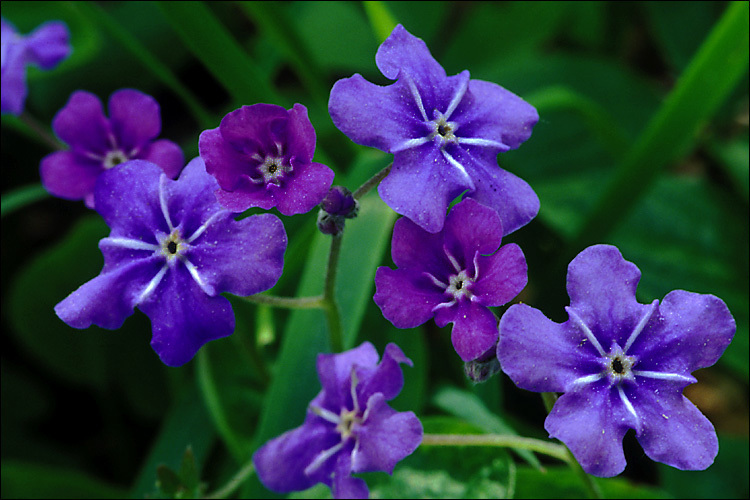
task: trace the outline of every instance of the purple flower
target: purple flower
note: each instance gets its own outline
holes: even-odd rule
[[[585,249],[568,266],[567,288],[571,301],[567,309],[569,320],[561,324],[550,321],[537,309],[521,304],[511,306],[500,321],[500,336],[497,352],[501,367],[520,388],[540,392],[563,392],[545,422],[545,429],[568,446],[586,472],[603,477],[618,475],[626,466],[621,442],[628,429],[633,429],[646,454],[652,459],[683,470],[702,470],[712,464],[718,450],[717,436],[711,423],[682,393],[684,387],[697,381],[690,372],[715,364],[734,336],[735,322],[723,301],[714,296],[677,290],[667,294],[662,303],[639,304],[634,296],[641,273],[634,264],[625,261],[617,248],[609,245],[597,245]]]
[[[382,361],[378,364],[378,353],[371,343],[365,342],[358,347],[339,354],[318,354],[317,369],[323,390],[310,402],[303,425],[267,442],[252,457],[259,479],[268,489],[280,493],[303,490],[321,482],[331,487],[334,498],[367,498],[369,493],[365,480],[351,477],[352,473],[384,471],[391,475],[396,464],[415,450],[421,442],[423,433],[422,425],[413,412],[397,412],[386,403],[399,393],[404,383],[400,363],[412,364],[399,347],[392,343],[386,346]]]
[[[383,201],[396,212],[409,218],[431,234],[442,229],[449,202],[468,189],[468,196],[500,213],[505,234],[511,233],[534,218],[539,208],[539,199],[525,181],[497,166],[497,154],[517,147],[529,137],[538,117],[536,110],[516,95],[493,83],[470,79],[468,70],[450,77],[431,55],[424,42],[407,32],[403,26],[397,25],[377,51],[376,63],[383,75],[397,83],[384,87],[370,83],[358,74],[335,83],[330,96],[329,111],[335,125],[355,143],[377,148],[394,155],[393,169],[377,188]]]
[[[287,240],[283,225],[273,214],[256,215],[235,222],[232,212],[222,209],[215,200],[216,181],[206,173],[203,161],[197,157],[187,165],[177,181],[170,180],[157,165],[143,160],[133,160],[101,174],[95,189],[96,207],[111,229],[110,235],[99,243],[105,262],[101,274],[83,285],[56,306],[55,311],[61,319],[74,328],[86,328],[92,324],[109,329],[119,328],[137,305],[151,320],[153,334],[151,344],[164,363],[170,366],[179,366],[190,360],[201,346],[209,341],[230,335],[234,329],[234,315],[229,301],[219,294],[223,292],[246,296],[270,289],[281,275]]]
[[[53,21],[42,24],[34,31],[26,36],[20,35],[11,23],[2,18],[1,23],[0,43],[1,61],[1,112],[19,115],[23,112],[25,100],[28,92],[26,82],[26,64],[34,64],[45,70],[49,70],[53,68],[70,54],[69,33],[65,24],[61,21]]]
[[[335,174],[328,166],[312,161],[316,138],[314,129],[308,117],[306,107],[297,103],[288,111],[280,106],[268,104],[256,104],[251,106],[244,106],[226,115],[218,128],[204,131],[200,136],[199,149],[201,157],[205,160],[207,171],[216,178],[221,188],[217,193],[218,200],[225,208],[237,212],[241,212],[251,207],[260,207],[264,209],[275,207],[284,215],[292,215],[307,212],[320,203],[329,190]]]
[[[94,189],[96,181],[101,173],[119,164],[132,159],[142,159],[157,164],[171,178],[176,178],[184,164],[184,156],[178,145],[166,139],[155,140],[161,130],[160,107],[152,97],[133,89],[123,89],[111,94],[108,105],[110,119],[105,117],[101,102],[97,96],[85,91],[77,91],[72,94],[68,102],[57,114],[52,123],[53,129],[59,138],[70,146],[70,150],[54,152],[42,159],[40,169],[42,183],[51,194],[62,198],[74,200],[84,199],[88,208],[94,208]]]
[[[493,348],[498,338],[497,319],[488,307],[503,305],[515,297],[527,284],[527,268],[524,256],[518,244],[510,244],[500,247],[503,231],[502,224],[497,213],[471,199],[466,199],[455,206],[448,215],[443,230],[435,234],[427,232],[408,219],[402,218],[396,222],[392,242],[392,258],[398,269],[379,267],[375,275],[376,291],[373,299],[381,309],[384,316],[398,328],[413,328],[433,317],[440,328],[450,322],[454,323],[451,338],[455,349],[463,361],[471,361]]]

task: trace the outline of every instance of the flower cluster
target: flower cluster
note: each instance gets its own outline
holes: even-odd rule
[[[26,81],[26,68],[27,64],[33,64],[45,70],[51,70],[70,54],[69,33],[65,23],[58,21],[52,21],[43,24],[26,36],[19,34],[13,25],[3,18],[1,22],[0,44],[1,62],[1,112],[19,115],[23,112],[28,91]]]

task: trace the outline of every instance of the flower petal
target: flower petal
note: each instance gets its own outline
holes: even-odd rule
[[[367,402],[366,418],[358,432],[358,445],[352,457],[352,471],[356,473],[382,471],[392,474],[396,464],[414,451],[422,441],[423,429],[420,421],[413,412],[398,412],[394,410],[386,403],[386,399],[382,393],[374,393]]]
[[[111,149],[109,123],[104,114],[101,101],[94,94],[84,91],[75,91],[67,103],[55,116],[52,123],[53,129],[59,138],[73,149],[83,153],[89,152],[103,156]]]
[[[69,42],[69,32],[66,24],[61,21],[50,21],[41,25],[27,36],[25,43],[29,56],[30,61],[47,70],[51,69],[70,54],[71,50]]]
[[[682,470],[703,470],[712,464],[718,452],[718,440],[713,425],[689,400],[682,395],[680,390],[668,383],[650,383],[648,387],[639,384],[637,398],[633,398],[632,403],[642,422],[642,428],[637,436],[646,454],[652,459]]]
[[[333,498],[340,499],[364,499],[369,498],[369,490],[366,483],[363,479],[352,477],[351,472],[352,463],[351,452],[347,453],[342,452],[337,456],[336,468],[331,486]]]
[[[388,152],[409,140],[426,136],[431,132],[426,125],[407,83],[403,81],[384,87],[370,83],[358,74],[337,81],[332,88],[329,101],[329,113],[335,126],[355,143],[379,149]]]
[[[473,301],[461,300],[453,321],[454,325],[452,330],[451,337],[454,348],[463,361],[470,361],[477,358],[493,347],[498,339],[498,330],[496,317],[487,307],[480,305]]]
[[[379,267],[376,272],[375,280],[376,290],[374,297],[374,301],[380,308],[385,318],[389,320],[396,328],[413,328],[422,324],[434,316],[433,311],[434,307],[447,300],[442,292],[426,278],[424,274],[418,271],[410,269],[398,269],[394,270],[386,267]]]
[[[373,367],[377,365],[379,357],[376,348],[369,342],[365,342],[355,348],[338,354],[319,354],[317,358],[317,370],[322,387],[323,398],[321,402],[326,409],[331,409],[338,414],[342,408],[353,409],[353,403],[351,397],[351,381],[352,369],[355,365],[359,367]]]
[[[523,253],[520,247],[513,243],[501,247],[495,254],[488,256],[477,256],[477,262],[478,268],[477,272],[478,278],[471,290],[480,304],[487,306],[499,306],[507,303],[519,294],[527,284],[527,264]]]
[[[221,189],[215,192],[216,199],[222,207],[236,213],[242,212],[252,207],[257,207],[268,210],[277,205],[277,190],[274,186],[269,189],[263,184],[256,184],[250,181],[248,177],[240,178],[233,191],[228,191]]]
[[[399,23],[389,36],[380,46],[376,54],[376,64],[383,75],[392,80],[395,80],[407,73],[418,86],[428,88],[446,78],[446,72],[442,67],[432,56],[424,41],[411,34]]]
[[[449,163],[432,141],[420,146],[395,153],[392,171],[378,186],[378,192],[385,203],[398,213],[404,215],[428,232],[434,233],[442,230],[449,203],[464,191],[474,189],[472,182],[464,173]]]
[[[250,156],[235,149],[223,138],[219,128],[202,131],[199,138],[199,155],[205,162],[207,172],[216,178],[222,189],[233,191],[237,188],[242,179],[246,180],[250,172],[254,170],[254,163]]]
[[[659,320],[652,329],[644,330],[628,353],[637,353],[639,361],[637,369],[688,375],[695,370],[713,365],[723,353],[735,334],[736,324],[725,303],[720,299],[712,295],[694,293],[681,290],[676,290],[668,293],[659,307]]]
[[[87,328],[93,324],[108,329],[116,329],[121,327],[127,317],[133,314],[134,308],[140,294],[150,281],[159,271],[163,264],[163,259],[155,258],[146,258],[129,262],[109,272],[103,273],[84,284],[55,306],[55,313],[69,326],[80,329]]]
[[[219,292],[228,292],[235,295],[246,296],[261,292],[274,286],[282,274],[285,249],[287,245],[287,238],[282,221],[274,214],[259,214],[237,221],[233,220],[228,211],[225,215],[215,219],[197,239],[191,243],[192,247],[188,254],[188,259],[195,265],[204,281]]]
[[[219,128],[221,135],[230,147],[241,153],[251,155],[259,150],[263,150],[267,153],[276,151],[276,142],[283,139],[273,134],[274,129],[285,128],[289,115],[287,110],[280,106],[271,104],[260,103],[252,105],[246,105],[227,114],[222,120]],[[275,122],[279,126],[274,126]]]
[[[277,201],[276,206],[280,213],[289,216],[308,212],[321,202],[328,192],[335,176],[334,172],[324,164],[314,162],[310,164],[299,164],[295,162],[293,171],[291,176],[286,178],[281,188],[274,194]]]
[[[141,147],[159,135],[161,128],[160,107],[156,100],[152,97],[134,89],[121,89],[111,95],[108,104],[108,108],[112,130],[118,142],[118,146],[127,154],[132,150]]]
[[[218,187],[216,180],[206,172],[204,162],[200,157],[196,157],[187,164],[182,171],[178,180],[174,181],[167,179],[163,187],[170,217],[175,227],[179,227],[184,238],[190,238],[213,216],[218,212],[223,212],[222,208],[217,204],[215,192]],[[231,218],[228,213],[224,218]]]
[[[596,350],[583,340],[584,336],[568,322],[561,324],[551,321],[539,310],[524,304],[514,304],[506,311],[499,323],[499,338],[497,353],[502,369],[519,388],[539,392],[565,392],[577,378],[601,371]]]
[[[175,143],[166,139],[161,139],[151,143],[139,153],[139,158],[152,162],[160,166],[169,178],[176,180],[185,164],[184,155],[181,148]]]
[[[298,162],[307,164],[311,163],[315,150],[316,136],[314,128],[309,119],[307,108],[301,104],[295,103],[292,109],[289,110],[284,139],[286,157],[295,157]]]
[[[513,150],[530,137],[533,127],[538,121],[539,117],[535,108],[518,96],[497,84],[480,80],[470,80],[468,91],[460,104],[451,118],[460,124],[459,136],[487,139],[499,142],[508,146]]]
[[[570,306],[592,332],[606,351],[615,341],[623,348],[633,331],[645,314],[650,310],[652,305],[639,304],[634,296],[641,274],[634,264],[625,260],[617,248],[610,245],[595,245],[585,249],[572,260],[568,267],[567,288],[571,301]]]
[[[413,363],[395,343],[388,343],[385,349],[381,361],[374,367],[357,367],[356,372],[358,383],[356,388],[358,400],[361,408],[365,407],[372,395],[376,393],[382,394],[386,401],[397,396],[403,387],[404,381],[403,373],[400,364],[404,363],[413,367]]]
[[[48,191],[55,196],[71,200],[84,199],[88,194],[93,194],[96,181],[103,169],[100,163],[69,151],[57,151],[44,157],[40,163],[40,172],[41,182]]]
[[[3,54],[2,77],[0,84],[0,104],[2,113],[10,113],[17,116],[23,112],[25,100],[27,96],[25,50],[23,44],[19,43],[12,43],[3,49],[7,51]]]
[[[566,392],[559,398],[545,421],[545,428],[552,438],[560,439],[571,451],[576,459],[587,473],[600,477],[612,477],[622,472],[626,465],[622,445],[622,441],[632,419],[622,403],[618,391],[606,381],[586,385],[582,390]]]
[[[443,235],[429,233],[410,220],[405,217],[397,220],[394,226],[391,249],[393,262],[400,268],[422,272],[426,271],[437,278],[450,275],[453,271],[453,267],[443,251]]]
[[[446,219],[444,230],[446,248],[454,258],[458,259],[464,269],[473,264],[475,254],[487,255],[495,252],[500,245],[503,235],[503,231],[500,219],[495,211],[471,199],[464,199],[452,208]]]
[[[180,366],[191,360],[198,350],[209,341],[233,334],[235,323],[231,305],[227,299],[221,296],[210,297],[198,286],[189,272],[181,263],[169,270],[156,288],[138,307],[150,318],[152,325],[152,336],[151,345],[165,365],[172,366]]]
[[[332,459],[322,465],[315,473],[308,475],[303,472],[313,462],[319,453],[336,445],[340,440],[340,436],[331,426],[312,420],[308,417],[304,424],[281,435],[267,442],[256,451],[252,458],[258,477],[265,487],[278,493],[284,493],[308,489],[325,478],[326,484],[330,484],[330,476],[334,469],[336,461]]]
[[[524,180],[497,166],[496,151],[481,147],[473,146],[462,146],[448,149],[453,153],[456,160],[463,164],[470,173],[475,189],[465,195],[496,211],[500,217],[504,235],[511,233],[530,222],[537,214],[539,209],[539,200],[535,192]]]

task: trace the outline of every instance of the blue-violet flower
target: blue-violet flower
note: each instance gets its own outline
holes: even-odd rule
[[[227,114],[217,128],[204,131],[199,137],[199,151],[206,164],[207,171],[216,178],[221,189],[217,191],[217,197],[222,206],[237,213],[252,207],[260,207],[264,209],[275,207],[285,216],[308,212],[322,201],[332,183],[335,173],[327,166],[312,161],[315,149],[316,135],[304,105],[296,104],[288,111],[280,106],[262,103],[242,107]]]
[[[502,224],[497,212],[471,199],[465,199],[452,208],[440,233],[429,233],[405,217],[395,223],[392,241],[392,258],[398,269],[378,267],[375,278],[376,290],[374,300],[386,317],[398,328],[410,328],[418,326],[433,317],[440,328],[450,322],[454,323],[451,337],[454,348],[463,361],[474,360],[494,347],[498,339],[497,320],[494,314],[488,307],[506,304],[524,288],[527,282],[527,268],[524,256],[519,246],[515,244],[500,246],[503,233]]]
[[[52,21],[44,23],[28,35],[24,36],[19,34],[13,25],[4,19],[1,19],[0,45],[1,95],[1,112],[20,115],[23,111],[28,91],[26,81],[26,64],[33,64],[45,70],[52,69],[70,54],[69,33],[66,25],[61,21]]]
[[[134,159],[147,160],[160,166],[170,178],[176,178],[184,164],[184,156],[178,144],[165,139],[155,140],[161,130],[160,107],[152,97],[133,89],[121,89],[111,95],[108,105],[110,119],[105,117],[101,101],[94,94],[84,91],[77,91],[72,94],[68,102],[56,115],[52,124],[53,130],[61,140],[69,145],[70,150],[54,152],[43,158],[40,165],[41,182],[52,195],[73,200],[83,199],[89,208],[94,208],[94,189],[97,178],[103,172],[121,163]]]
[[[471,80],[467,70],[450,77],[430,53],[424,42],[397,25],[389,37],[381,44],[376,55],[376,64],[383,75],[397,83],[383,87],[368,82],[359,74],[336,82],[330,94],[329,111],[335,125],[354,142],[395,154],[392,171],[379,185],[378,192],[387,205],[431,233],[441,230],[449,203],[463,192],[499,213],[506,235],[534,219],[539,209],[539,200],[529,184],[497,166],[497,154],[517,147],[529,137],[538,117],[535,108],[499,85],[481,80]]]
[[[97,181],[95,190],[96,208],[111,229],[111,234],[98,243],[105,261],[101,274],[83,285],[56,306],[55,311],[61,319],[74,328],[86,328],[92,324],[109,329],[119,328],[137,305],[151,320],[153,334],[151,344],[164,363],[170,366],[179,366],[190,360],[201,346],[209,341],[230,335],[234,329],[234,317],[231,305],[220,293],[225,292],[245,296],[271,289],[281,275],[287,240],[283,225],[274,214],[262,214],[235,221],[232,213],[220,207],[215,199],[216,181],[206,173],[203,161],[197,157],[184,168],[178,180],[170,180],[156,164],[141,160],[133,160],[103,173]]]
[[[365,342],[358,347],[338,354],[318,354],[317,369],[323,390],[309,404],[304,424],[267,442],[252,457],[260,481],[270,490],[280,493],[303,490],[322,482],[332,489],[334,498],[368,498],[369,492],[364,479],[352,477],[352,473],[383,471],[392,474],[395,464],[412,453],[422,441],[423,427],[413,412],[397,412],[386,403],[400,392],[404,382],[400,363],[413,364],[394,343],[386,345],[382,360],[378,364],[378,353],[371,343]]]
[[[568,446],[585,471],[596,476],[609,477],[622,473],[626,464],[621,442],[628,429],[633,429],[647,456],[655,460],[683,470],[702,470],[711,465],[718,451],[717,436],[711,423],[682,393],[684,387],[697,381],[690,372],[715,364],[735,334],[735,322],[723,301],[712,295],[676,290],[667,294],[661,303],[639,304],[634,296],[641,274],[636,266],[624,259],[617,248],[609,245],[596,245],[583,250],[569,265],[567,283],[570,305],[566,310],[570,319],[561,324],[548,320],[541,311],[524,304],[512,305],[500,320],[500,336],[497,352],[502,369],[520,388],[540,392],[563,392],[545,421],[545,429]]]

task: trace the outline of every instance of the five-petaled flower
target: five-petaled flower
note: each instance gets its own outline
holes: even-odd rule
[[[422,425],[413,412],[396,412],[386,402],[399,394],[404,382],[400,363],[413,364],[396,344],[386,345],[382,360],[378,364],[378,354],[372,343],[366,342],[358,347],[339,354],[318,354],[317,369],[323,390],[309,403],[305,421],[303,425],[267,442],[252,457],[259,479],[268,489],[281,493],[303,490],[321,482],[330,487],[335,498],[367,498],[369,493],[366,483],[360,478],[351,477],[352,473],[383,471],[391,474],[396,464],[415,450],[421,442],[423,433]]]
[[[216,178],[221,189],[217,191],[217,199],[226,209],[241,212],[253,206],[268,209],[275,207],[285,216],[308,212],[323,200],[333,182],[334,172],[326,166],[312,161],[315,148],[316,136],[305,107],[297,103],[288,111],[280,106],[262,103],[243,107],[226,114],[218,128],[203,131],[199,139],[199,151],[206,164],[207,171]]]
[[[634,296],[641,273],[634,264],[625,261],[617,248],[609,245],[595,245],[584,250],[569,264],[567,287],[571,302],[567,309],[569,320],[561,324],[551,321],[538,310],[523,304],[512,305],[501,319],[497,353],[502,368],[520,388],[540,392],[563,392],[545,421],[545,429],[568,446],[586,472],[603,477],[618,475],[626,466],[621,442],[628,429],[633,429],[646,454],[652,459],[683,470],[701,470],[711,465],[718,451],[717,436],[711,423],[682,393],[684,387],[697,381],[690,372],[715,363],[732,340],[736,323],[723,301],[714,296],[678,290],[670,292],[661,303],[639,304]]]
[[[383,75],[397,83],[383,87],[368,82],[359,74],[337,81],[330,92],[329,109],[334,124],[355,143],[377,148],[394,155],[393,169],[377,188],[383,201],[396,212],[407,217],[427,231],[433,233],[441,230],[449,203],[463,192],[499,213],[506,235],[534,219],[539,209],[539,200],[529,184],[497,166],[497,154],[517,147],[529,137],[538,117],[535,108],[501,86],[481,80],[471,80],[467,70],[449,78],[423,42],[398,24],[377,51],[376,63]]]
[[[510,244],[500,247],[503,232],[501,220],[494,211],[471,199],[465,199],[452,208],[441,232],[432,234],[422,229],[407,218],[401,218],[395,224],[392,242],[392,258],[398,269],[379,267],[375,275],[376,290],[374,299],[386,318],[399,328],[410,328],[418,326],[434,316],[436,324],[441,327],[450,322],[454,323],[451,338],[455,349],[463,361],[474,360],[494,347],[498,339],[497,318],[488,307],[506,304],[524,288],[527,282],[527,268],[524,256],[518,244]]]
[[[0,63],[1,73],[1,112],[19,115],[23,112],[24,106],[28,91],[26,81],[26,64],[34,64],[45,70],[49,70],[53,68],[70,54],[69,33],[65,24],[61,21],[52,21],[44,23],[31,33],[25,36],[19,34],[12,24],[2,18],[1,22],[0,45],[1,59]]]
[[[83,199],[89,208],[94,208],[94,189],[98,176],[103,172],[121,163],[134,159],[147,160],[160,166],[170,178],[176,178],[184,164],[184,155],[178,145],[166,139],[155,140],[161,130],[160,107],[152,97],[133,89],[122,89],[112,94],[108,104],[110,119],[105,117],[101,102],[97,96],[85,91],[77,91],[72,94],[67,104],[58,112],[53,121],[53,129],[59,138],[70,146],[70,150],[54,152],[42,159],[40,169],[42,183],[51,194],[62,198],[74,200]]]
[[[73,328],[85,328],[93,324],[109,329],[119,328],[137,305],[151,320],[153,333],[151,345],[166,365],[179,366],[190,360],[201,346],[209,341],[230,335],[234,329],[234,317],[231,305],[220,293],[225,292],[245,296],[271,289],[281,275],[287,240],[283,225],[274,214],[262,214],[235,221],[232,213],[220,207],[215,199],[216,181],[206,173],[203,161],[197,157],[185,167],[178,180],[170,180],[157,165],[143,160],[133,160],[103,173],[97,182],[95,192],[96,208],[111,228],[111,234],[98,243],[106,261],[101,274],[80,287],[54,308],[58,316]]]

